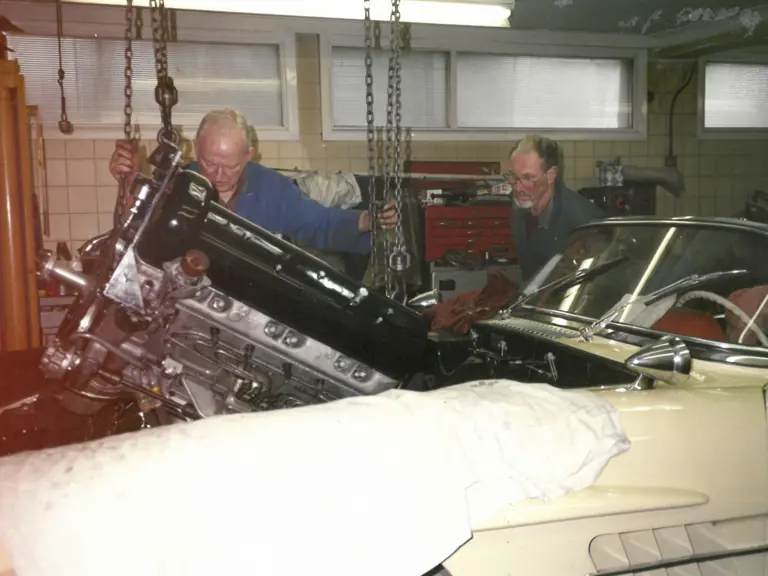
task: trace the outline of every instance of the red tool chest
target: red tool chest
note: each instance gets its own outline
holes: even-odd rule
[[[458,251],[470,253],[490,253],[495,257],[511,257],[515,256],[511,224],[511,206],[495,206],[425,206],[425,257],[428,262],[437,260],[450,251]]]

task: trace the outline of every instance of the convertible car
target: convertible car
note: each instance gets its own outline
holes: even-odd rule
[[[547,382],[557,387],[587,389],[616,407],[632,448],[609,463],[594,485],[546,504],[534,501],[499,510],[493,519],[473,527],[473,538],[445,563],[452,574],[740,574],[765,574],[768,548],[768,479],[766,409],[768,342],[765,333],[768,292],[763,254],[768,248],[768,226],[740,220],[688,218],[624,218],[598,222],[574,232],[567,250],[553,259],[526,288],[523,297],[496,318],[478,323],[472,333],[475,353],[498,376],[522,381]]]
[[[42,368],[52,381],[65,384],[61,402],[84,416],[125,394],[138,395],[144,413],[164,412],[173,418],[137,432],[86,443],[14,455],[0,461],[0,535],[20,576],[92,574],[294,574],[312,560],[319,573],[419,576],[434,566],[459,576],[596,574],[753,575],[768,573],[768,427],[766,418],[768,283],[763,262],[768,249],[768,226],[737,219],[657,218],[608,219],[577,229],[568,243],[495,318],[475,323],[466,339],[447,341],[429,335],[417,312],[383,298],[215,204],[215,191],[203,178],[174,168],[173,149],[157,159],[154,177],[134,184],[138,200],[124,224],[102,240],[99,265],[93,276],[78,274],[44,254],[40,271],[67,281],[82,292],[55,341],[43,355]],[[123,549],[132,551],[116,567],[114,559]]]

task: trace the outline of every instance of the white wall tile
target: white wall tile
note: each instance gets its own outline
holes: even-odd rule
[[[48,159],[62,159],[66,158],[66,154],[65,141],[61,140],[44,140],[44,147],[45,157]]]
[[[69,211],[73,214],[89,214],[98,212],[97,197],[97,188],[94,186],[69,186]]]
[[[95,214],[70,214],[71,239],[86,240],[98,235],[99,233],[99,225],[98,214],[94,213]]]
[[[98,159],[95,164],[96,174],[96,184],[100,186],[117,185],[116,181],[113,177],[109,170],[109,164],[108,160]]]
[[[70,210],[69,205],[68,191],[67,187],[61,186],[48,186],[47,191],[48,209],[50,214],[68,214]],[[41,206],[42,207],[43,200],[40,198]],[[45,190],[40,193],[45,195]]]
[[[93,159],[77,159],[66,161],[67,175],[67,182],[69,186],[92,186],[96,185],[95,162]]]
[[[99,186],[97,189],[97,198],[98,210],[100,213],[111,212],[114,208],[117,196],[117,184],[113,184],[112,186]]]
[[[70,216],[67,214],[52,214],[50,217],[50,233],[47,239],[53,241],[63,240],[68,241],[70,238]]]
[[[66,161],[62,159],[48,159],[46,163],[46,182],[48,186],[67,186],[67,170]]]
[[[67,159],[94,159],[94,140],[67,140],[65,143],[65,151]]]
[[[114,221],[113,218],[113,213],[100,213],[98,216],[99,233],[103,233],[108,231],[112,229]]]

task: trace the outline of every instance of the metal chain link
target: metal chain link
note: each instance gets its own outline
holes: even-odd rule
[[[382,269],[386,270],[386,250],[380,250],[382,242],[378,241],[381,239],[386,242],[387,232],[374,227],[374,241],[377,247],[377,252],[372,254],[373,264],[373,277],[376,283],[381,283]],[[377,174],[382,175],[385,173],[384,131],[384,126],[376,126],[376,141],[375,145]],[[387,193],[382,186],[377,189],[377,206],[384,206],[383,196]]]
[[[410,267],[410,257],[405,244],[403,225],[402,164],[401,146],[403,137],[401,95],[401,68],[400,57],[403,32],[400,23],[400,0],[392,0],[392,8],[390,16],[390,41],[387,80],[386,120],[384,129],[375,126],[373,99],[373,49],[380,46],[380,32],[378,24],[374,27],[370,15],[370,0],[364,0],[365,26],[366,107],[368,158],[369,162],[371,223],[373,232],[372,261],[374,287],[379,282],[379,249],[384,248],[384,275],[383,282],[387,296],[393,297],[398,289],[396,284],[404,285],[402,273]],[[394,205],[396,213],[396,222],[394,234],[394,246],[388,233],[381,234],[376,221],[376,213],[385,203],[376,192],[375,179],[377,168],[384,181],[384,195],[388,196],[394,183]],[[386,136],[382,145],[382,131]],[[410,154],[410,144],[406,150]]]
[[[407,128],[405,131],[405,151],[404,162],[409,164],[412,160],[412,139],[413,133],[412,128]]]
[[[172,108],[178,101],[178,95],[172,79],[168,72],[167,46],[168,38],[168,20],[164,0],[149,0],[151,17],[153,42],[157,80],[157,85],[155,91],[155,99],[160,107],[162,127],[158,133],[158,142],[165,140],[178,144],[180,140],[180,135],[172,125]]]
[[[388,105],[394,118],[392,129],[394,137],[393,148],[393,156],[391,160],[391,176],[394,180],[394,192],[396,219],[393,247],[388,252],[388,268],[390,275],[388,286],[389,296],[393,297],[399,288],[394,284],[404,285],[403,273],[410,267],[411,259],[405,243],[403,225],[402,166],[402,157],[401,150],[403,131],[402,127],[401,84],[401,63],[402,29],[400,23],[400,0],[393,0],[392,4],[390,40],[390,67],[389,74],[392,80],[388,89],[391,95],[391,100]]]
[[[387,79],[387,96],[385,130],[384,159],[384,190],[385,198],[389,198],[395,170],[394,160],[395,140],[394,126],[395,90],[395,75],[396,71],[395,58],[395,46],[399,24],[399,0],[393,0],[390,16],[390,40]],[[392,252],[391,245],[391,233],[384,233],[383,249],[385,254],[384,273],[384,284],[386,293],[390,298],[394,292],[394,277],[389,260]],[[382,204],[386,204],[386,200]]]
[[[132,61],[133,56],[134,20],[133,0],[127,0],[125,15],[125,38],[126,44],[124,52],[125,63],[124,70],[124,123],[123,130],[126,141],[133,141],[132,108],[132,78],[133,74]],[[127,178],[122,177],[119,185],[118,196],[113,215],[114,227],[120,226],[124,219],[124,213],[127,197],[129,192]]]
[[[376,126],[376,162],[377,170],[379,174],[383,174],[385,169],[384,160],[385,160],[384,151],[384,128],[381,126]]]
[[[373,25],[370,14],[370,0],[364,0],[365,58],[366,107],[367,142],[369,187],[369,210],[372,234],[371,258],[372,266],[372,283],[374,288],[378,277],[378,235],[377,214],[379,205],[375,182],[376,178],[376,156],[374,126],[373,62],[373,48],[374,36]]]
[[[395,146],[393,166],[395,185],[395,205],[397,216],[395,232],[395,244],[390,257],[390,266],[397,272],[402,272],[410,267],[410,259],[405,247],[402,223],[402,165],[401,148],[403,131],[402,126],[402,115],[401,98],[402,94],[401,83],[401,32],[400,23],[399,0],[393,0],[393,8],[395,12],[396,29],[392,31],[395,36],[394,41],[395,93],[394,110],[395,128]]]
[[[164,0],[149,0],[149,4],[151,12],[153,43],[155,58],[155,66],[158,79],[167,77],[168,73],[168,67],[166,50],[167,48],[167,30]]]
[[[56,0],[56,7],[57,29],[58,53],[59,65],[57,82],[60,88],[60,95],[61,115],[58,125],[60,132],[66,135],[72,134],[74,130],[73,124],[68,118],[64,84],[66,74],[63,65],[62,51],[63,21],[61,0]]]
[[[133,50],[133,38],[134,34],[133,27],[134,14],[133,5],[133,0],[127,0],[125,17],[126,21],[125,36],[126,45],[124,53],[125,61],[124,77],[125,81],[124,92],[125,103],[124,104],[124,133],[126,141],[133,139],[132,111],[132,82],[133,70],[132,66]]]

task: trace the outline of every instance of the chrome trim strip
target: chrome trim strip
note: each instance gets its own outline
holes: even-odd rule
[[[622,225],[627,226],[645,226],[649,225],[660,226],[717,228],[753,232],[768,237],[768,225],[757,222],[734,218],[678,217],[674,218],[662,217],[636,216],[638,217],[611,217],[593,221],[576,228],[574,232],[585,229],[606,226]]]
[[[714,341],[683,335],[674,335],[685,342],[691,349],[692,359],[753,368],[768,368],[768,348]],[[601,337],[632,345],[642,347],[657,341],[668,333],[621,323],[610,323],[601,335]],[[565,328],[578,329],[579,324],[586,325],[594,320],[572,313],[546,309],[523,305],[519,311],[528,311],[533,318],[526,316],[518,315],[523,318],[546,324],[544,319],[534,318],[538,316],[549,316],[563,319],[569,323]],[[488,321],[480,321],[475,324],[492,330],[492,325],[485,323]]]
[[[624,568],[598,571],[589,573],[585,576],[625,576],[658,570],[672,568],[705,562],[710,562],[724,559],[768,553],[768,544],[763,545],[732,550],[695,554],[685,557],[633,565]]]

